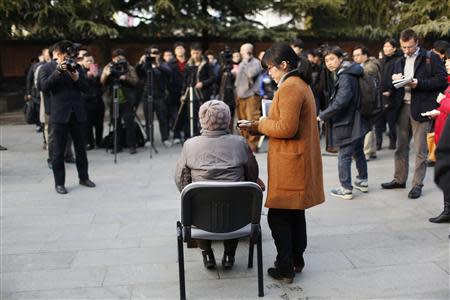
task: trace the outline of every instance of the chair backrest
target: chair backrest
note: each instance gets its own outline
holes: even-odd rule
[[[228,182],[205,181],[191,183],[184,188],[181,195],[181,218],[183,226],[194,226],[205,231],[216,233],[222,233],[235,231],[249,224],[259,224],[262,205],[262,192],[260,187],[256,184],[252,182]]]

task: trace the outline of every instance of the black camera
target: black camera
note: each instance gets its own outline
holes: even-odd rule
[[[78,64],[76,60],[81,44],[75,43],[70,46],[66,48],[65,53],[67,54],[67,58],[58,66],[58,70],[61,72],[67,71],[72,73],[76,71],[79,65]]]
[[[224,50],[220,52],[221,64],[224,69],[229,71],[232,69],[233,65],[233,63],[232,58],[233,54],[232,50],[228,47],[224,47],[226,48]]]
[[[160,54],[159,50],[155,49],[146,48],[144,53],[145,57],[145,64],[150,66],[154,64],[156,65],[156,59],[159,54]]]
[[[128,62],[124,60],[120,60],[122,61],[114,62],[113,62],[109,64],[110,70],[110,76],[114,78],[118,78],[128,72]]]

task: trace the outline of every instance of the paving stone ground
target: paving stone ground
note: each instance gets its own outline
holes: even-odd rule
[[[180,198],[173,179],[175,165],[181,146],[164,149],[159,141],[155,144],[160,152],[149,159],[148,149],[141,148],[133,157],[126,152],[119,154],[117,165],[113,164],[113,156],[102,150],[88,151],[90,177],[98,185],[94,190],[79,186],[74,165],[68,165],[66,183],[69,195],[55,194],[52,174],[46,165],[41,136],[33,131],[33,125],[6,125],[1,127],[0,144],[9,148],[1,153],[1,299],[175,299],[179,297],[175,225],[180,215]],[[378,153],[378,159],[369,162],[370,191],[367,195],[356,192],[352,201],[336,199],[328,195],[328,191],[338,184],[336,156],[323,156],[325,185],[328,199],[324,204],[307,211],[308,247],[305,255],[306,267],[290,286],[271,280],[264,271],[265,299],[449,299],[449,225],[428,223],[428,218],[437,215],[442,209],[442,194],[432,182],[433,169],[428,169],[423,196],[417,200],[407,199],[408,190],[381,191],[380,183],[391,179],[393,172],[393,151],[384,149]],[[187,294],[189,299],[257,299],[256,267],[250,270],[246,269],[247,240],[239,244],[235,268],[231,271],[208,271],[203,268],[200,249],[185,249],[186,263]],[[264,267],[265,271],[274,261],[275,251],[264,209],[262,213]],[[262,179],[267,180],[266,153],[258,153],[257,157]],[[214,244],[217,260],[222,256],[222,245]]]

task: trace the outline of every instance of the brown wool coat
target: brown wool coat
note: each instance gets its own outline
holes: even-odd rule
[[[275,94],[268,116],[253,124],[252,129],[269,137],[268,164],[268,193],[265,206],[269,208],[290,209],[307,209],[325,201],[323,182],[322,164],[319,135],[317,125],[316,117],[315,100],[312,92],[308,85],[298,76],[291,76],[286,78]]]

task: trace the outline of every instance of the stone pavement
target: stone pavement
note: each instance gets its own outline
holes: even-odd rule
[[[126,152],[118,154],[118,165],[113,165],[113,156],[101,150],[88,151],[90,176],[99,187],[92,189],[79,186],[74,164],[67,166],[67,181],[68,195],[55,194],[52,174],[46,165],[41,136],[33,132],[33,126],[2,126],[0,143],[10,149],[1,153],[1,299],[176,299],[179,295],[175,226],[180,214],[179,194],[173,182],[173,174],[180,147],[164,149],[160,143],[156,144],[160,152],[150,160],[147,149],[140,148],[138,154],[131,156]],[[369,162],[370,191],[367,195],[355,191],[356,197],[351,201],[336,199],[327,195],[326,204],[307,210],[308,246],[305,254],[306,266],[302,274],[297,275],[292,285],[284,285],[270,279],[264,270],[265,299],[449,299],[449,226],[429,223],[428,218],[439,213],[442,208],[442,194],[432,182],[432,169],[428,170],[423,197],[417,200],[408,200],[406,190],[382,191],[379,183],[391,179],[393,171],[393,152],[385,149],[379,152],[378,159]],[[200,249],[185,249],[186,263],[187,294],[189,299],[257,299],[256,263],[252,270],[246,269],[247,240],[239,244],[235,268],[231,271],[208,271],[203,268]],[[274,263],[275,251],[264,209],[262,218],[264,265],[265,270]],[[338,184],[336,157],[323,156],[326,192]],[[257,155],[263,180],[267,180],[265,152]],[[222,257],[222,246],[214,245],[217,261]]]

